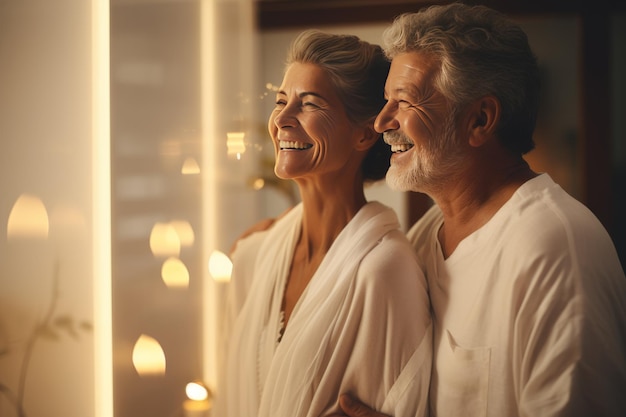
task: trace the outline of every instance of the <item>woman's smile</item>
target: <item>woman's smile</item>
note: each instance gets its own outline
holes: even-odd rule
[[[303,150],[310,149],[313,145],[309,143],[302,142],[296,141],[292,141],[280,140],[279,142],[279,146],[280,150]]]

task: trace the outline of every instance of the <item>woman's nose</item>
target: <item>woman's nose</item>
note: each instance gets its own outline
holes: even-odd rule
[[[395,117],[395,112],[388,101],[377,116],[375,120],[374,125],[375,130],[379,133],[383,133],[390,130],[396,130],[398,127],[398,123]]]
[[[297,122],[293,110],[288,106],[283,107],[283,108],[275,110],[274,121],[275,126],[278,128],[293,127]]]

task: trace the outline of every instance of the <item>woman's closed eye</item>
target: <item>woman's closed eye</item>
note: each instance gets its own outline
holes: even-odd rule
[[[316,109],[321,107],[317,104],[313,102],[307,101],[306,101],[302,103],[302,106],[306,108],[314,108]]]

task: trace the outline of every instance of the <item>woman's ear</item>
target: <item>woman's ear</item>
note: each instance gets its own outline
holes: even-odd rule
[[[501,110],[500,101],[494,96],[484,96],[470,105],[468,109],[467,127],[469,131],[469,145],[475,147],[481,146],[491,139],[495,137],[497,127],[499,122]]]
[[[374,130],[373,122],[361,128],[360,133],[361,131],[360,137],[357,141],[356,145],[356,149],[360,151],[366,151],[374,145],[379,138],[380,134]]]

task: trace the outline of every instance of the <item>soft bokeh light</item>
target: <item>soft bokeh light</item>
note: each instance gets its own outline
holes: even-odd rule
[[[214,280],[218,282],[229,282],[231,277],[232,269],[232,262],[227,255],[220,251],[216,250],[211,253],[209,260],[209,271]]]
[[[235,156],[239,160],[241,156],[245,151],[246,149],[244,141],[245,133],[243,132],[227,132],[227,153],[229,157]]]
[[[196,382],[191,382],[186,385],[185,391],[188,398],[192,400],[198,401],[202,401],[208,399],[209,395],[208,390],[203,384]]]
[[[196,159],[192,157],[189,157],[184,160],[181,171],[183,175],[188,175],[199,174],[200,172],[200,168]]]
[[[150,237],[150,247],[152,252],[155,257],[172,257],[170,256],[178,257],[180,254],[181,243],[179,235],[175,227],[170,223],[157,222],[152,229]]]
[[[257,191],[262,189],[265,185],[265,180],[262,178],[257,178],[252,181],[252,188]]]
[[[189,273],[184,263],[179,259],[174,257],[170,257],[162,264],[161,275],[163,280],[169,288],[188,288],[189,284]]]
[[[221,123],[221,115],[229,112],[230,108],[222,109],[221,101],[215,92],[220,90],[217,63],[223,58],[216,39],[221,39],[218,28],[225,26],[218,24],[218,2],[208,1],[201,1],[200,6],[201,32],[200,46],[201,56],[201,72],[203,79],[201,86],[202,102],[201,106],[202,128],[202,156],[200,160],[203,189],[202,198],[202,207],[203,219],[200,236],[202,240],[202,247],[207,249],[203,252],[203,265],[207,265],[210,252],[216,246],[219,223],[217,212],[220,195],[218,191],[218,169],[223,151],[221,146],[224,142],[214,139],[223,137],[218,127]],[[219,360],[224,358],[218,357],[218,331],[217,320],[209,320],[209,317],[215,317],[216,296],[213,291],[214,281],[208,278],[208,268],[202,268],[202,279],[203,316],[207,325],[203,327],[202,344],[204,351],[202,371],[203,379],[212,386],[216,386],[218,378],[217,372]]]
[[[133,349],[132,360],[135,368],[139,376],[158,375],[164,375],[166,370],[166,358],[161,346],[157,340],[143,333],[138,339]]]
[[[14,204],[8,218],[7,229],[7,239],[18,238],[32,238],[47,239],[49,231],[49,222],[47,210],[41,199],[36,196],[28,194],[21,194]]]
[[[201,382],[191,382],[186,385],[185,391],[188,399],[183,402],[184,417],[208,417],[212,404],[212,396],[210,390]]]
[[[95,378],[94,401],[94,417],[114,417],[113,404],[112,300],[111,231],[111,187],[110,92],[110,0],[101,0],[92,4],[91,9],[93,26],[91,35],[92,49],[92,76],[91,81],[93,86],[92,99],[92,149],[93,177],[92,204],[93,210],[91,223],[93,228],[93,273],[94,283],[93,287],[94,319],[94,368]]]
[[[170,223],[174,228],[178,236],[181,246],[186,247],[192,246],[195,240],[195,234],[193,229],[188,221],[184,220],[175,220]]]

